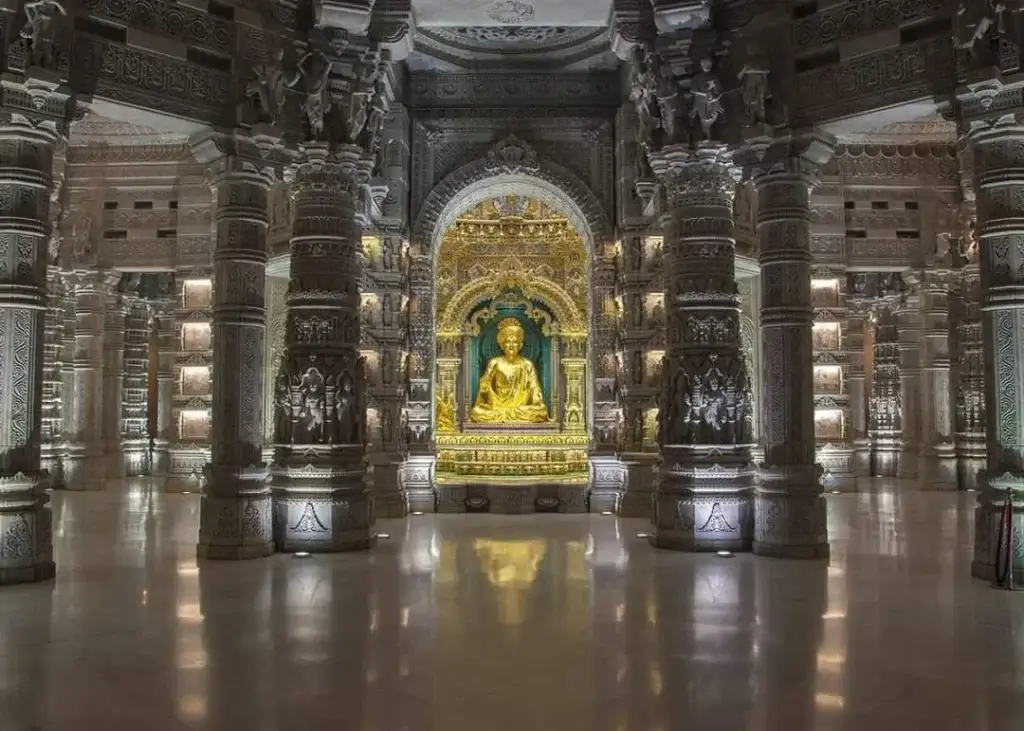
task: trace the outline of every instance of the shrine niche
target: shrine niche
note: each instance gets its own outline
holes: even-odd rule
[[[587,451],[590,438],[587,431],[588,257],[582,238],[565,216],[548,205],[530,198],[511,195],[482,202],[457,218],[442,240],[437,269],[435,416],[438,484],[548,482],[586,486],[588,479]]]

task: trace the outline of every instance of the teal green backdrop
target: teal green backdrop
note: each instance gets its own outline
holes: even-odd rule
[[[468,372],[470,376],[470,402],[467,408],[472,408],[479,386],[479,379],[483,374],[490,359],[503,354],[497,342],[497,327],[503,318],[512,317],[518,320],[524,331],[524,341],[522,353],[535,364],[549,414],[555,419],[551,402],[553,367],[553,357],[551,339],[543,334],[539,326],[525,314],[525,306],[509,307],[498,307],[496,316],[486,321],[478,320],[478,311],[491,305],[490,300],[480,303],[470,316],[470,321],[477,321],[480,326],[480,334],[470,338]],[[548,310],[542,303],[532,303],[536,307]]]

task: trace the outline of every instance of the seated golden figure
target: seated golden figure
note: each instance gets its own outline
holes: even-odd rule
[[[485,424],[516,423],[544,423],[550,419],[534,364],[520,353],[524,340],[524,331],[517,319],[509,317],[502,320],[498,326],[497,341],[504,355],[490,359],[480,380],[478,391],[474,405],[470,413],[470,422]]]

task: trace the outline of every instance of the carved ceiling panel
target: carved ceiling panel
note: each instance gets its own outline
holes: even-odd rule
[[[612,0],[575,0],[571,2],[542,2],[538,0],[411,0],[418,27],[441,26],[597,26],[606,24],[611,12]]]

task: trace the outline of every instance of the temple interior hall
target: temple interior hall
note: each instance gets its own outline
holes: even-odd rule
[[[0,0],[0,731],[275,731],[315,725],[354,731],[577,729],[592,731],[1020,731],[1024,714],[1024,4],[981,0],[180,0]]]

